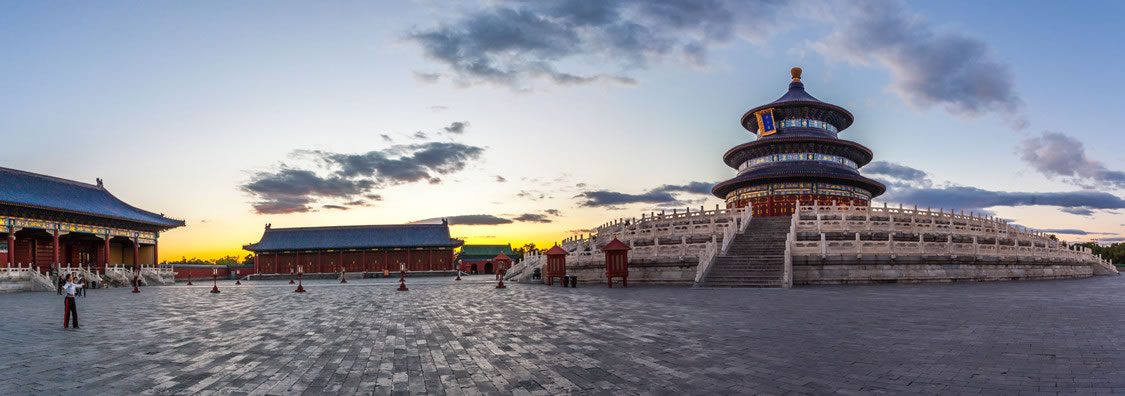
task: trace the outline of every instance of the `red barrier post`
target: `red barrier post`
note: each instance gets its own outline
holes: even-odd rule
[[[238,270],[236,270],[236,285],[241,285],[240,280],[240,271]]]
[[[300,293],[304,293],[305,291],[301,282],[303,273],[303,269],[301,265],[298,265],[297,270],[298,288],[294,291]]]
[[[406,287],[405,283],[405,279],[406,269],[405,264],[400,264],[400,283],[399,287],[396,291],[406,291],[410,290]]]
[[[213,268],[213,289],[209,292],[213,294],[218,293],[220,293],[220,291],[217,287],[217,275],[218,271],[217,268]]]

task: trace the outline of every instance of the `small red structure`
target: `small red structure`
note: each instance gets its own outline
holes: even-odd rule
[[[213,294],[220,293],[220,291],[217,287],[217,280],[218,270],[217,268],[213,268],[213,289],[209,292]]]
[[[193,285],[192,283],[192,279],[190,275],[189,276],[189,280],[188,278],[187,286],[191,286]]]
[[[511,263],[511,258],[503,253],[499,253],[499,254],[492,259],[492,260],[495,265],[495,269],[496,279],[499,280]]]
[[[405,280],[406,268],[405,264],[400,264],[400,284],[397,290],[398,291],[407,291],[409,290],[405,284]]]
[[[612,279],[618,277],[622,279],[623,287],[627,287],[628,267],[628,251],[632,249],[627,245],[616,238],[600,249],[605,253],[606,261],[606,276],[609,287],[612,288]]]
[[[542,271],[543,277],[549,286],[553,284],[553,278],[559,278],[561,283],[565,288],[566,284],[565,280],[566,272],[565,259],[568,252],[560,247],[557,245],[543,253],[547,256],[547,262]]]
[[[241,285],[240,280],[240,271],[236,270],[236,285]]]
[[[300,282],[302,281],[303,269],[301,265],[298,265],[297,270],[298,288],[294,291],[300,293],[304,293],[306,289],[303,289],[303,284]]]

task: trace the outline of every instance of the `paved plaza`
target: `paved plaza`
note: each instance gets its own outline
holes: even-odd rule
[[[1125,393],[1125,277],[1101,277],[1077,280],[952,284],[805,287],[788,290],[697,290],[669,287],[612,288],[587,283],[576,289],[520,284],[494,290],[492,277],[475,276],[458,283],[446,278],[413,278],[408,292],[397,292],[391,280],[308,281],[308,293],[296,294],[286,282],[220,283],[222,294],[209,295],[210,281],[193,286],[148,287],[138,296],[125,289],[93,290],[78,300],[82,330],[62,330],[63,302],[54,293],[8,293],[0,297],[0,394],[773,394],[1006,394]]]

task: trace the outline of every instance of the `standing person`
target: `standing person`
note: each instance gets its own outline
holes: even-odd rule
[[[57,291],[57,295],[62,295],[62,290],[66,280],[61,272],[58,273]]]
[[[85,297],[86,295],[85,291],[85,287],[77,289],[76,291],[76,295],[79,296]],[[84,279],[84,275],[78,275],[78,281],[77,279],[78,284],[84,285],[86,284],[86,280]]]
[[[65,276],[65,284],[63,288],[66,292],[66,296],[64,299],[65,308],[64,317],[64,328],[67,328],[68,321],[72,323],[74,329],[80,329],[78,322],[78,315],[75,303],[75,295],[77,291],[81,289],[84,285],[80,284],[71,283],[72,277],[71,273]]]

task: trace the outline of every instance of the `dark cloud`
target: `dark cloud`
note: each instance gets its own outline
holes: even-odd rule
[[[920,109],[940,105],[952,114],[973,115],[989,112],[1008,114],[1018,113],[1022,101],[1014,90],[1013,76],[1008,66],[995,60],[983,41],[956,33],[938,32],[924,19],[908,11],[902,2],[892,1],[864,0],[841,3],[837,13],[824,17],[836,26],[829,36],[813,45],[814,49],[830,59],[839,59],[865,64],[873,60],[890,69],[893,78],[891,89],[897,93],[908,103]],[[1023,119],[1012,119],[1013,128],[1021,128],[1027,124]]]
[[[529,191],[525,190],[521,190],[516,196],[522,198],[534,201],[540,200],[546,198],[546,194],[542,192],[533,190]]]
[[[595,207],[616,206],[637,203],[664,204],[677,204],[681,202],[670,193],[652,191],[641,194],[630,194],[603,190],[582,192],[574,197],[581,199],[580,206]]]
[[[1125,208],[1125,200],[1111,194],[1095,191],[1053,192],[1013,192],[991,191],[973,187],[952,186],[940,188],[919,188],[915,189],[903,188],[892,190],[883,199],[890,201],[915,204],[937,208],[977,209],[998,206],[1030,206],[1034,205],[1055,206],[1064,208],[1099,209],[1116,209]]]
[[[1111,170],[1105,167],[1103,163],[1088,158],[1082,143],[1073,137],[1060,133],[1047,131],[1039,135],[1034,135],[1025,139],[1018,150],[1019,157],[1039,172],[1050,177],[1063,177],[1076,184],[1095,188],[1102,187],[1125,188],[1125,172]]]
[[[465,129],[469,124],[466,120],[466,122],[453,122],[448,126],[443,128],[445,132],[456,134],[464,134]]]
[[[875,161],[862,168],[863,174],[880,175],[892,178],[904,182],[921,185],[931,185],[926,172],[911,167],[884,161]]]
[[[1103,234],[1096,232],[1090,232],[1078,229],[1040,229],[1036,231],[1047,233],[1059,234],[1076,235],[1080,235]]]
[[[507,179],[502,176],[498,175],[496,175],[496,181],[502,183],[507,181]]]
[[[544,212],[553,216],[561,216],[561,211],[560,211],[556,209],[548,209]]]
[[[431,224],[440,223],[442,219],[447,219],[450,225],[491,225],[512,224],[513,220],[503,218],[492,215],[480,214],[476,215],[466,215],[442,217],[425,219],[412,222],[410,224]]]
[[[673,207],[699,203],[707,199],[698,200],[680,199],[675,194],[681,193],[711,196],[711,188],[717,183],[703,182],[690,182],[683,185],[662,185],[640,194],[633,194],[610,191],[606,190],[586,191],[574,196],[580,199],[579,205],[593,207],[613,207],[621,205],[636,203],[647,203],[662,207]],[[579,183],[580,188],[585,184]]]
[[[413,138],[417,139],[424,140],[428,137],[427,136],[424,132],[420,131],[418,131],[413,134]]]
[[[514,218],[513,220],[523,222],[551,223],[554,220],[548,219],[547,215],[541,214],[536,214],[526,213],[521,215]]]
[[[326,209],[343,210],[348,210],[349,208],[345,206],[340,205],[326,204],[327,205],[322,205],[322,208]]]
[[[1088,208],[1082,207],[1069,208],[1063,207],[1065,208],[1060,208],[1060,211],[1071,214],[1082,216],[1091,216],[1095,213],[1093,210]]]
[[[524,89],[531,80],[545,81],[556,85],[576,85],[603,82],[634,84],[635,80],[621,72],[645,68],[650,64],[673,56],[693,65],[703,65],[709,47],[731,42],[738,36],[753,39],[768,35],[772,30],[779,3],[765,0],[757,1],[706,0],[653,2],[637,0],[571,1],[559,0],[496,1],[484,8],[465,14],[453,23],[408,33],[406,39],[420,45],[427,57],[447,66],[462,84],[488,83]],[[616,72],[584,72],[560,70],[578,62],[607,61]]]
[[[430,142],[410,145],[397,145],[381,151],[372,151],[362,154],[348,154],[319,151],[299,151],[294,154],[299,157],[311,156],[327,166],[331,173],[323,175],[307,169],[299,169],[283,165],[280,170],[254,173],[240,188],[257,200],[252,205],[258,214],[309,212],[314,202],[324,199],[353,201],[361,197],[377,201],[382,199],[381,195],[370,192],[374,189],[392,185],[425,181],[432,183],[440,182],[439,175],[451,174],[463,170],[469,162],[479,159],[485,149],[479,147],[449,142]]]
[[[393,140],[389,135],[385,134],[381,134],[380,136],[384,142],[393,142]]]

